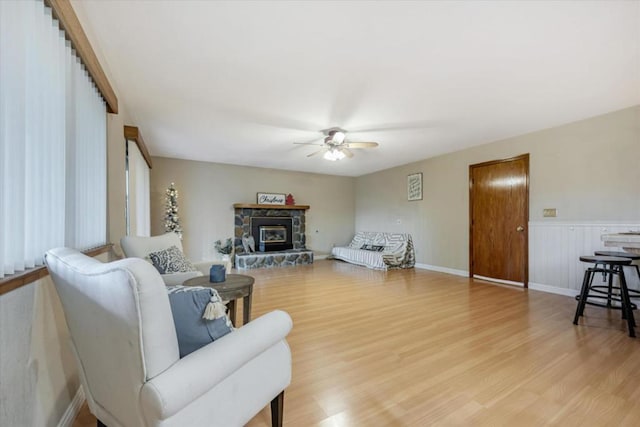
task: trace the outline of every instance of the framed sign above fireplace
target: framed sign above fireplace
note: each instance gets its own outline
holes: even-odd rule
[[[286,198],[286,194],[272,193],[257,193],[257,204],[264,205],[285,205]]]

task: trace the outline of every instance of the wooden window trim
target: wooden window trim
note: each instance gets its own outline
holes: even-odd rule
[[[87,37],[77,17],[69,0],[44,0],[45,5],[51,8],[53,15],[58,21],[60,27],[76,52],[101,94],[107,105],[107,111],[114,114],[118,114],[118,101],[114,91],[109,82]]]
[[[124,136],[126,140],[134,141],[138,147],[149,168],[152,169],[152,162],[151,157],[143,140],[140,132],[138,127],[124,125]]]
[[[46,266],[39,266],[20,273],[8,276],[0,280],[0,295],[2,295],[26,285],[38,280],[49,275],[49,273]],[[114,244],[110,243],[97,247],[82,252],[88,256],[94,257],[107,252],[111,250]]]

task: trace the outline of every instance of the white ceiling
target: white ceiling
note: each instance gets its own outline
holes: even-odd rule
[[[133,123],[140,128],[151,155],[330,174],[355,176],[640,104],[640,1],[501,2],[320,2],[106,1],[77,1],[72,2],[104,65]],[[320,137],[318,130],[337,125],[353,132],[348,135],[352,141],[378,141],[377,149],[357,150],[354,158],[331,163],[320,156],[306,158],[315,148],[292,144]]]

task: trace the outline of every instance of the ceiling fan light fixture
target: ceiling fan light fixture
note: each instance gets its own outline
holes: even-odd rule
[[[323,148],[306,156],[311,157],[322,153],[323,159],[330,161],[335,161],[347,158],[353,158],[354,152],[350,149],[376,148],[379,144],[376,142],[352,142],[346,140],[347,131],[338,127],[334,127],[326,129],[320,130],[324,136],[323,143],[319,143],[322,139],[306,142],[307,143],[294,142],[294,144],[311,145],[318,145]]]
[[[340,131],[336,131],[332,136],[332,141],[337,144],[341,144],[344,142],[345,138],[345,133]]]
[[[331,161],[335,161],[343,159],[343,158],[347,156],[340,150],[336,149],[333,149],[326,151],[324,155],[323,156],[324,159]]]
[[[338,159],[334,156],[333,151],[329,150],[331,151],[326,151],[323,156],[324,159],[327,160],[331,161],[335,161]]]

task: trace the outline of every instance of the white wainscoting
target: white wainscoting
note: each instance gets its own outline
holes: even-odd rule
[[[640,229],[640,223],[582,222],[578,223],[534,221],[529,223],[529,287],[533,289],[566,295],[576,295],[580,289],[585,268],[590,265],[579,261],[580,255],[593,255],[595,250],[622,251],[622,248],[610,247],[605,247],[600,235]],[[625,274],[630,288],[639,289],[640,281],[635,269],[625,268]]]

